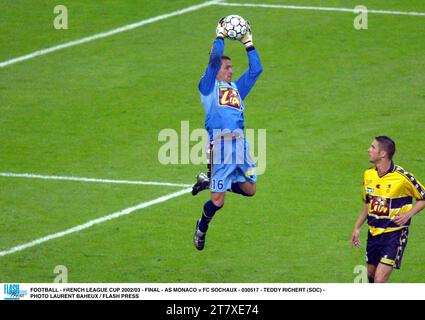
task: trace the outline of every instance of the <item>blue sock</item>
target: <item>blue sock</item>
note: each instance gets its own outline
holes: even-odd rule
[[[204,204],[204,208],[200,223],[198,227],[201,232],[205,232],[208,230],[208,226],[211,220],[217,211],[223,207],[218,207],[211,201],[213,200],[210,200]]]
[[[229,191],[234,192],[232,193],[240,194],[247,197],[248,197],[252,196],[246,193],[240,188],[239,183],[232,183],[231,188]]]

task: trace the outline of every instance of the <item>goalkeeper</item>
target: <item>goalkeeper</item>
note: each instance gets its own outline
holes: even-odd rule
[[[214,42],[207,68],[201,79],[198,87],[206,113],[205,127],[208,132],[210,141],[209,154],[208,176],[202,173],[197,178],[197,182],[193,187],[193,196],[205,189],[210,188],[212,198],[204,204],[201,218],[197,221],[194,236],[194,245],[199,250],[203,250],[205,243],[206,234],[210,222],[218,210],[224,206],[225,192],[229,191],[249,197],[256,194],[256,180],[255,165],[249,154],[249,146],[244,136],[244,100],[254,85],[263,69],[257,51],[253,45],[251,27],[247,21],[247,32],[240,41],[246,49],[249,62],[249,69],[236,81],[232,83],[233,69],[231,58],[224,56],[224,40],[227,36],[224,26],[224,17],[219,21],[216,31],[217,36]]]

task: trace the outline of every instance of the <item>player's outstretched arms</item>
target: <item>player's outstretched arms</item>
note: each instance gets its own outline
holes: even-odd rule
[[[253,46],[252,34],[251,25],[249,21],[246,21],[247,28],[247,32],[246,33],[240,40],[243,45],[248,49],[249,47],[253,47],[254,45]]]
[[[219,21],[216,28],[216,36],[219,38],[223,39],[228,36],[227,35],[225,28],[224,29],[225,23],[225,18],[227,17],[222,17]]]
[[[252,40],[252,30],[251,25],[249,21],[247,21],[247,31],[245,35],[240,40],[244,45],[246,49],[248,55],[249,65],[249,69],[235,82],[237,86],[242,99],[244,100],[256,82],[263,70],[260,58],[257,51],[254,47]]]
[[[214,89],[216,77],[219,71],[221,63],[221,59],[224,53],[224,39],[226,36],[226,32],[224,29],[224,16],[218,23],[216,29],[216,38],[213,45],[210,55],[208,66],[199,83],[198,88],[201,94],[205,96],[210,94]]]

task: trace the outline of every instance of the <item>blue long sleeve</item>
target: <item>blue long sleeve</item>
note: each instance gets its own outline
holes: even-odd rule
[[[242,100],[244,100],[254,85],[256,81],[262,72],[263,70],[259,55],[255,48],[250,47],[247,52],[249,63],[249,68],[235,83],[239,91]]]
[[[224,51],[224,40],[221,38],[216,38],[214,42],[212,50],[210,55],[210,59],[207,68],[200,81],[198,87],[202,95],[207,95],[211,93],[214,89],[216,77],[220,69],[221,61]]]

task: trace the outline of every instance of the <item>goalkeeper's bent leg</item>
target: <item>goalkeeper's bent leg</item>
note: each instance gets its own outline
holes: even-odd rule
[[[247,185],[248,182],[245,182],[245,186],[243,187],[241,187],[240,183],[232,183],[231,187],[228,191],[238,194],[240,194],[243,196],[247,197],[251,197],[255,195],[256,191],[256,186],[255,184]]]
[[[198,227],[201,232],[205,233],[208,229],[209,224],[212,219],[217,211],[221,209],[224,206],[219,207],[214,204],[212,200],[208,200],[204,205],[202,216],[200,220],[199,225]]]

